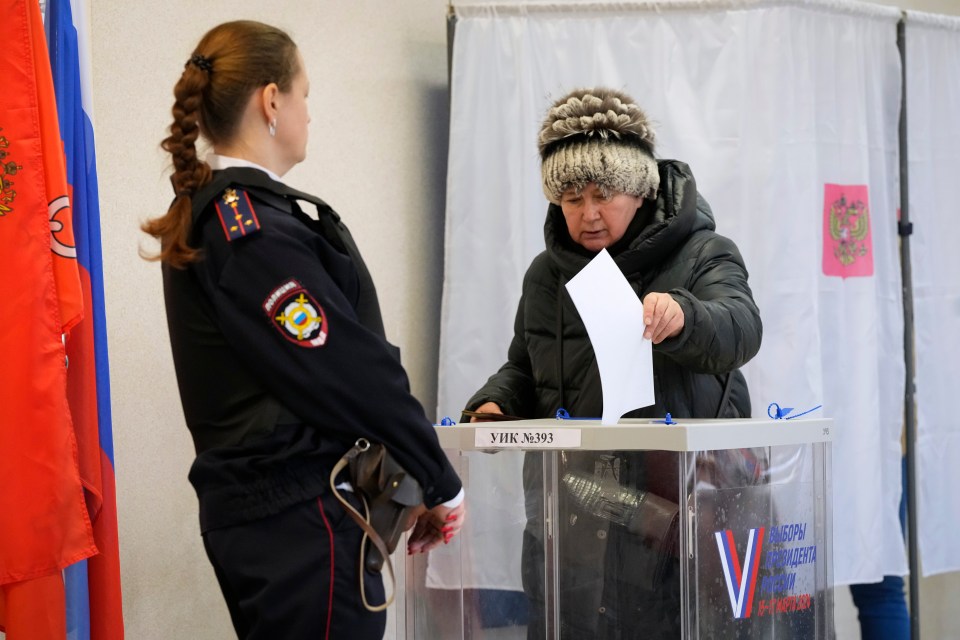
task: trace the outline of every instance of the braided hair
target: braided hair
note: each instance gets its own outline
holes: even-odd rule
[[[199,251],[190,245],[192,196],[211,180],[211,168],[197,157],[196,141],[200,135],[214,145],[228,142],[237,134],[246,105],[254,91],[275,82],[282,93],[289,91],[299,68],[296,46],[288,34],[277,28],[254,21],[234,21],[215,26],[201,40],[188,61],[174,89],[173,121],[169,133],[160,146],[170,154],[174,171],[171,180],[176,195],[166,214],[143,222],[141,229],[161,242],[160,254],[143,256],[149,260],[160,260],[176,268],[183,268],[200,258]]]

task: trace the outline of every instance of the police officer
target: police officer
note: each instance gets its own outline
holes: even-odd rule
[[[239,21],[218,25],[201,39],[175,87],[174,121],[162,146],[173,158],[175,199],[166,215],[147,221],[142,229],[160,240],[165,301],[172,348],[184,414],[198,454],[188,477],[198,493],[203,540],[240,638],[383,637],[386,613],[365,610],[360,600],[360,580],[370,603],[384,602],[381,575],[358,569],[362,532],[331,493],[329,475],[334,464],[359,437],[382,443],[424,490],[408,552],[424,552],[458,534],[466,513],[461,483],[442,450],[421,406],[413,397],[396,349],[386,341],[374,284],[340,216],[322,201],[285,186],[280,177],[305,158],[309,117],[307,103],[309,85],[303,59],[288,34],[259,22]],[[204,162],[198,159],[195,144],[199,134],[211,142],[214,153]],[[352,491],[340,491],[358,510],[363,508]]]

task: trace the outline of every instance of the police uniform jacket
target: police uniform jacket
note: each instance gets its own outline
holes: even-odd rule
[[[194,195],[191,245],[201,250],[201,258],[184,269],[163,266],[164,292],[169,330],[183,409],[198,454],[189,474],[200,501],[202,531],[261,518],[326,492],[332,466],[359,437],[385,444],[400,464],[421,484],[427,508],[451,499],[460,492],[461,483],[438,443],[432,424],[412,394],[396,348],[386,341],[373,281],[344,223],[326,203],[273,180],[256,168],[232,168],[214,172],[212,182]]]

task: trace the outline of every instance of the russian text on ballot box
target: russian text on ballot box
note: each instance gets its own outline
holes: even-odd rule
[[[475,446],[479,448],[492,449],[534,449],[538,448],[557,449],[566,449],[579,448],[581,444],[581,430],[577,428],[476,428],[475,433]]]

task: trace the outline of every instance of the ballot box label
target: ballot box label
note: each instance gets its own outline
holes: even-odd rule
[[[476,428],[475,433],[475,446],[479,448],[492,449],[562,449],[579,448],[581,444],[581,430],[577,428],[538,429]]]

